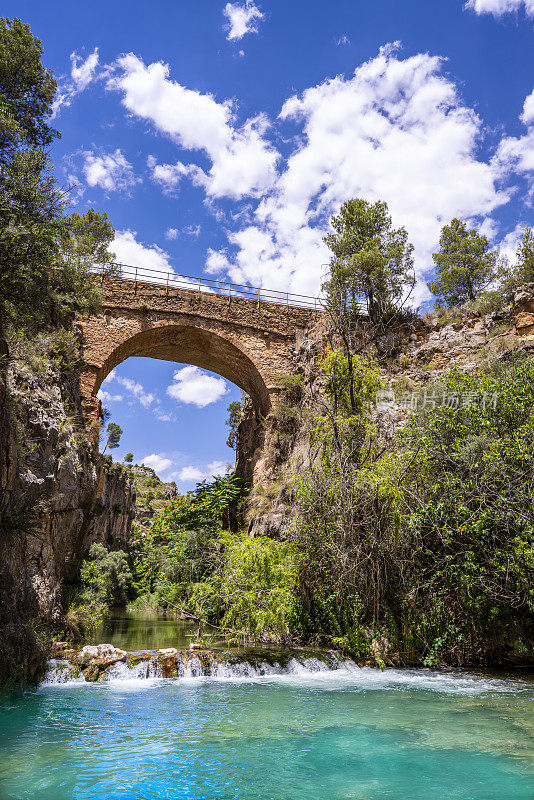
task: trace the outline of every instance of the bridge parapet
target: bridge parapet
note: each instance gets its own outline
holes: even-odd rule
[[[322,310],[243,297],[231,292],[227,295],[200,286],[196,289],[132,280],[124,277],[102,276],[102,308],[101,313],[77,319],[82,338],[84,365],[81,377],[81,389],[87,415],[94,418],[99,406],[96,395],[101,383],[113,368],[130,356],[145,356],[191,364],[211,370],[234,382],[250,395],[258,411],[266,415],[281,391],[284,375],[292,372],[295,349],[308,330],[322,318]]]

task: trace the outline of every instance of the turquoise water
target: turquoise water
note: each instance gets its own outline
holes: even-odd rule
[[[198,799],[271,800],[534,800],[534,685],[527,681],[426,672],[365,669],[262,677],[167,681],[154,679],[113,681],[105,684],[72,683],[44,686],[21,695],[4,698],[0,705],[0,798],[38,800]]]

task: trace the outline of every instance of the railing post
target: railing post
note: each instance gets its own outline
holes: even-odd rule
[[[286,302],[288,313],[289,311],[289,293],[286,293]]]
[[[135,269],[134,286],[134,292],[136,295],[137,291],[137,265]]]
[[[166,297],[168,297],[169,285],[169,273],[167,273],[166,286]]]
[[[198,295],[199,301],[201,298],[201,281],[199,278]]]
[[[258,288],[258,293],[257,306],[258,310],[260,306],[261,293],[261,289],[259,288]]]

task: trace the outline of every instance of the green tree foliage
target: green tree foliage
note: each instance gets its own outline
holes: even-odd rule
[[[110,422],[107,426],[106,431],[107,435],[107,439],[105,447],[103,453],[107,449],[115,449],[119,447],[120,441],[123,431],[121,427],[116,423]]]
[[[51,319],[60,320],[63,312],[73,310],[95,310],[99,300],[99,286],[88,274],[94,263],[109,269],[114,256],[108,249],[115,233],[106,216],[91,209],[83,215],[73,214],[66,216],[67,197],[58,187],[50,168],[46,149],[58,134],[49,125],[56,85],[51,73],[41,65],[42,47],[25,22],[0,18],[0,107],[4,110],[0,117],[0,323],[32,333]]]
[[[243,401],[232,401],[227,408],[228,417],[225,423],[229,430],[227,441],[226,443],[228,447],[235,450],[237,446],[238,427],[241,421]]]
[[[534,480],[534,362],[519,358],[508,365],[469,373],[454,369],[440,384],[426,390],[432,399],[425,410],[412,417],[399,439],[390,446],[378,439],[367,405],[368,390],[377,384],[371,373],[362,386],[359,414],[346,413],[351,404],[341,403],[337,418],[339,444],[333,448],[332,421],[317,419],[314,431],[317,458],[297,482],[295,522],[291,539],[299,555],[299,577],[302,611],[301,625],[306,636],[325,642],[330,640],[362,655],[370,653],[370,641],[386,639],[405,661],[458,664],[502,658],[516,647],[534,651],[534,513],[532,503]],[[343,381],[343,371],[335,367],[336,381]],[[371,364],[359,366],[362,373],[373,368]],[[449,398],[444,406],[437,401]]]
[[[518,245],[516,256],[516,263],[513,268],[512,273],[512,281],[515,286],[525,283],[534,282],[534,233],[531,227],[526,226],[522,237]]]
[[[176,497],[167,502],[163,510],[155,514],[149,532],[134,542],[134,584],[138,599],[133,605],[178,609],[198,620],[200,628],[205,624],[208,630],[222,629],[236,637],[280,641],[287,638],[296,616],[296,565],[292,546],[264,537],[252,537],[220,530],[225,508],[242,491],[235,476],[226,476],[199,485],[196,490],[185,497]]]
[[[337,318],[341,313],[345,316],[359,315],[363,309],[374,322],[379,321],[396,309],[414,283],[413,266],[413,248],[409,241],[405,228],[394,229],[386,202],[378,202],[371,204],[362,199],[352,199],[342,205],[339,214],[333,216],[331,222],[334,232],[327,235],[324,240],[333,253],[330,265],[330,277],[324,287],[330,312]]]
[[[221,553],[221,567],[210,574],[205,581],[194,586],[190,606],[197,613],[206,614],[218,620],[220,627],[245,639],[249,637],[279,642],[286,641],[295,625],[297,617],[296,587],[297,573],[294,550],[291,544],[278,542],[265,536],[252,537],[224,532],[219,535],[217,540]]]
[[[208,517],[216,520],[218,524],[222,524],[224,513],[228,507],[236,503],[242,492],[242,486],[241,481],[234,473],[225,475],[213,477],[212,482],[205,482],[198,485],[196,495],[196,499],[200,509],[204,510]]]
[[[133,460],[133,454],[131,453],[127,453],[124,457],[124,462],[127,464],[132,464]]]
[[[408,582],[407,631],[428,643],[428,662],[439,661],[442,650],[464,657],[462,653],[491,652],[492,647],[511,646],[514,638],[526,632],[534,641],[534,509],[532,503],[534,480],[534,362],[521,358],[509,367],[499,367],[491,374],[480,371],[470,373],[454,370],[445,378],[442,388],[447,395],[460,398],[459,408],[440,408],[412,419],[404,436],[414,459],[409,471],[410,487],[418,503],[410,504],[406,524],[411,533],[417,569]]]
[[[47,267],[53,264],[56,256],[58,239],[62,229],[62,216],[64,203],[49,168],[48,157],[42,151],[33,149],[17,152],[7,164],[0,165],[0,316],[18,327],[38,328],[49,315],[51,307]]]
[[[67,310],[80,310],[84,312],[90,312],[98,309],[100,298],[100,290],[99,285],[90,272],[93,267],[97,267],[105,274],[112,274],[115,269],[113,265],[114,254],[109,249],[114,239],[115,232],[106,214],[97,212],[90,208],[85,214],[72,213],[63,219],[58,239],[56,261],[59,271],[54,273],[57,302]]]
[[[80,573],[80,584],[67,610],[66,617],[70,635],[76,639],[87,640],[95,635],[110,607],[116,605],[124,605],[131,589],[132,575],[128,562],[128,558],[124,551],[108,551],[103,545],[95,543],[91,547],[87,559],[82,562]]]
[[[88,558],[82,564],[80,574],[82,590],[81,600],[87,602],[99,601],[108,605],[121,605],[126,602],[128,590],[132,580],[132,575],[128,563],[127,555],[122,550],[114,551],[108,551],[103,545],[95,543],[91,547]]]
[[[531,227],[527,226],[518,247],[517,254],[517,261],[521,276],[521,280],[525,282],[534,282],[534,233]]]
[[[291,539],[299,556],[300,588],[302,614],[301,623],[304,635],[324,644],[328,642],[343,646],[362,655],[368,655],[369,643],[365,635],[374,626],[378,629],[384,594],[389,589],[386,577],[390,574],[393,550],[398,540],[392,523],[393,509],[398,502],[398,492],[395,482],[396,464],[385,456],[372,421],[371,406],[377,391],[382,385],[376,365],[369,358],[354,356],[355,393],[354,402],[349,397],[349,381],[346,358],[339,350],[327,355],[322,366],[327,378],[327,388],[334,403],[335,414],[316,416],[311,429],[314,456],[310,468],[302,471],[296,484],[296,509]]]
[[[498,276],[498,254],[492,250],[489,240],[474,229],[468,229],[464,222],[455,218],[450,224],[443,227],[440,239],[440,250],[432,256],[437,267],[438,277],[428,284],[430,291],[436,296],[438,305],[449,307],[458,306],[470,301],[475,301],[480,295]]]
[[[0,93],[2,105],[10,111],[0,117],[0,166],[13,156],[13,152],[17,147],[38,148],[46,147],[60,134],[48,125],[57,84],[50,71],[45,69],[41,64],[42,48],[41,43],[31,32],[29,25],[17,19],[10,20],[0,16]]]
[[[351,413],[356,414],[357,396],[357,377],[354,373],[353,356],[371,346],[380,348],[389,340],[386,336],[393,321],[398,323],[405,312],[404,307],[415,283],[413,268],[413,250],[404,228],[394,229],[385,203],[379,202],[371,204],[362,199],[353,199],[343,204],[338,215],[332,217],[331,223],[335,231],[324,238],[333,253],[330,263],[330,277],[323,287],[326,299],[326,310],[330,323],[330,336],[333,347],[342,346],[346,362]]]

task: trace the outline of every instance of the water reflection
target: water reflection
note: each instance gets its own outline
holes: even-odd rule
[[[95,636],[95,641],[109,643],[128,652],[143,649],[155,649],[168,647],[187,648],[192,640],[196,638],[197,626],[189,622],[167,614],[156,614],[128,613],[123,609],[112,609]]]

